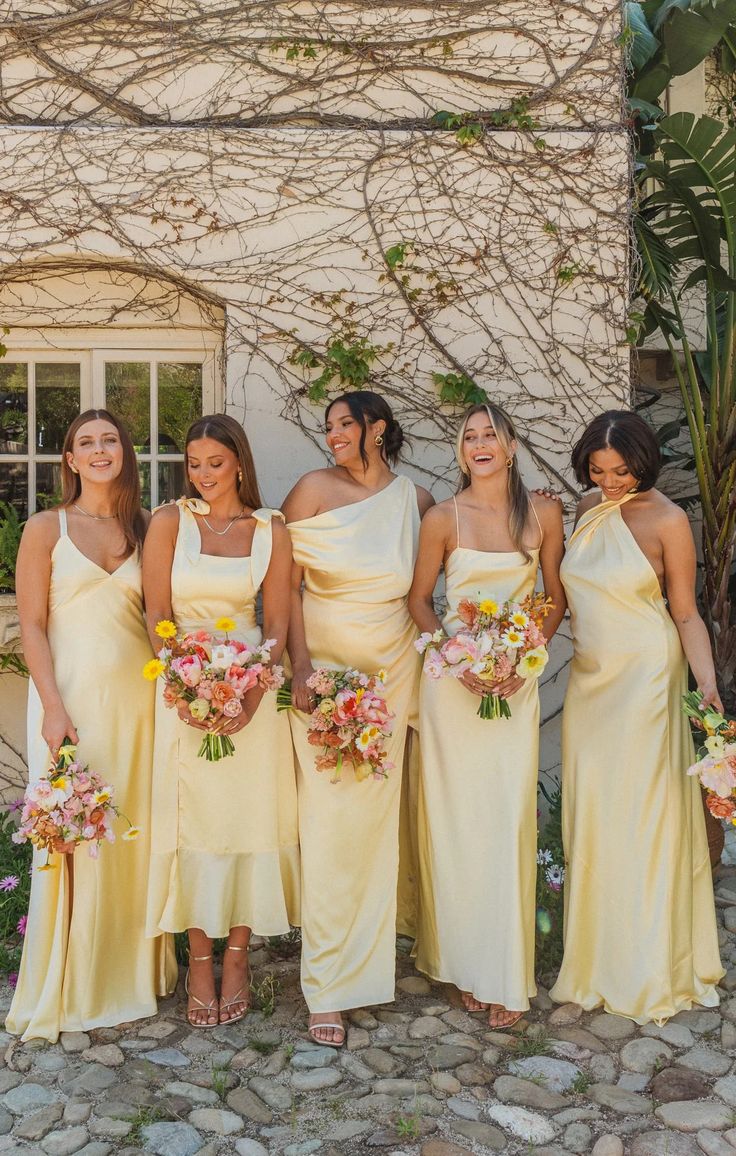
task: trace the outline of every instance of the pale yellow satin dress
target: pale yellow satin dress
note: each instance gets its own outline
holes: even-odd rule
[[[186,725],[173,709],[165,709],[161,695],[157,696],[154,759],[152,852],[148,899],[148,934],[198,928],[211,937],[226,937],[233,926],[249,926],[257,935],[284,935],[299,919],[299,868],[295,778],[288,720],[276,710],[276,693],[267,692],[247,726],[232,737],[236,753],[213,763],[197,756],[203,733]],[[186,499],[178,502],[180,521],[171,574],[172,613],[180,631],[213,630],[216,620],[225,615],[237,622],[230,636],[254,646],[263,639],[256,621],[256,596],[269,567],[272,545],[272,517],[283,517],[279,512],[260,508],[253,515],[257,523],[249,557],[220,557],[201,553],[201,536],[193,511],[209,513],[207,502]]]
[[[344,768],[341,783],[331,784],[329,772],[315,771],[315,748],[307,742],[308,715],[289,711],[298,764],[299,821],[302,862],[302,985],[309,1012],[339,1011],[394,1000],[396,908],[401,778],[407,724],[418,677],[419,657],[413,644],[417,635],[405,602],[412,580],[419,525],[416,488],[408,478],[399,476],[380,492],[362,501],[289,524],[295,561],[304,569],[303,609],[307,643],[313,665],[339,669],[353,667],[371,675],[383,667],[388,673],[386,697],[395,718],[387,755],[395,765],[387,780],[357,781],[349,767]]]
[[[417,968],[435,980],[453,984],[484,1002],[498,1004],[510,1010],[526,1010],[536,990],[534,972],[536,857],[536,801],[539,737],[539,703],[537,681],[529,679],[509,701],[511,719],[483,720],[476,714],[481,700],[453,678],[431,679],[423,675],[420,690],[421,773],[419,782],[418,823],[420,896],[418,933],[415,951]],[[461,547],[458,525],[458,545],[445,564],[447,610],[442,627],[451,636],[463,626],[456,610],[461,599],[521,600],[534,592],[540,551],[532,548],[529,563],[521,552],[487,552]]]
[[[719,1003],[715,987],[723,973],[719,957],[709,856],[698,782],[684,773],[695,759],[689,726],[681,710],[681,697],[687,688],[687,667],[678,633],[670,616],[655,573],[622,517],[621,502],[604,501],[583,515],[573,535],[561,571],[570,607],[574,653],[563,717],[563,832],[566,854],[564,957],[559,977],[550,994],[558,1002],[574,1002],[587,1010],[598,1007],[641,1023],[663,1021],[694,1004],[712,1007]]]
[[[59,512],[60,536],[52,552],[47,631],[56,681],[65,706],[79,733],[78,758],[115,787],[115,803],[142,832],[136,842],[120,840],[128,825],[121,819],[115,823],[117,842],[100,846],[98,859],[91,858],[83,845],[73,853],[73,904],[68,855],[51,855],[52,870],[33,873],[28,921],[18,982],[6,1024],[8,1031],[27,1039],[38,1037],[54,1042],[60,1033],[108,1027],[156,1014],[156,996],[172,991],[178,975],[170,936],[145,939],[145,901],[150,845],[150,806],[154,702],[154,689],[141,678],[141,670],[151,653],[143,616],[140,562],[133,554],[110,574],[84,555],[68,535],[65,509]],[[41,735],[43,709],[33,681],[29,682],[28,745],[30,779],[37,780],[49,767],[49,750]],[[34,869],[46,861],[46,853],[34,852]]]

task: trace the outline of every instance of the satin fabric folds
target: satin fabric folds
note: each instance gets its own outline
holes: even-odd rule
[[[47,628],[56,681],[67,710],[79,733],[78,758],[115,787],[115,803],[142,831],[136,842],[121,841],[125,823],[116,821],[117,842],[102,845],[96,860],[82,846],[73,853],[73,905],[69,855],[50,855],[52,870],[37,872],[47,854],[35,852],[28,922],[19,977],[6,1025],[9,1031],[26,1039],[39,1037],[54,1043],[60,1032],[83,1031],[155,1015],[157,996],[174,990],[177,974],[171,936],[145,939],[145,899],[150,843],[150,799],[153,734],[153,689],[140,675],[151,653],[143,618],[140,564],[132,555],[111,575],[80,552],[66,532],[66,512],[60,511],[61,534],[53,550]],[[33,682],[29,688],[28,743],[30,779],[37,780],[49,767],[49,753],[41,734],[43,710]]]
[[[481,1001],[525,1011],[536,990],[534,975],[536,853],[536,790],[538,769],[539,709],[537,682],[529,679],[509,701],[512,714],[510,719],[483,720],[476,714],[481,700],[451,676],[435,680],[422,676],[420,694],[421,771],[419,783],[418,830],[420,891],[418,935],[415,950],[417,968],[435,980],[452,983]],[[456,607],[462,599],[520,600],[533,592],[538,568],[538,550],[532,550],[530,563],[519,552],[485,552],[458,547],[450,554],[445,568],[448,609],[442,625],[449,636],[462,626]]]
[[[387,780],[357,782],[349,766],[344,767],[341,783],[331,784],[330,773],[315,771],[315,748],[307,742],[307,715],[289,712],[298,763],[299,821],[302,858],[302,987],[310,1012],[337,1011],[394,1000],[398,828],[402,765],[407,724],[418,675],[419,658],[413,644],[417,634],[407,610],[406,596],[411,585],[419,524],[416,491],[409,479],[399,476],[381,491],[365,500],[289,524],[295,561],[304,569],[303,607],[307,643],[313,665],[339,669],[353,667],[371,675],[383,667],[387,672],[386,698],[395,717],[387,755],[395,765]]]
[[[157,699],[153,802],[153,843],[148,902],[148,933],[200,928],[210,937],[226,937],[233,926],[248,926],[261,935],[285,934],[298,919],[298,858],[295,781],[289,727],[285,715],[277,713],[274,692],[267,692],[247,726],[232,737],[236,753],[214,763],[197,756],[203,732],[186,726],[175,710],[165,708],[160,693]],[[172,569],[172,611],[179,630],[213,630],[216,620],[227,615],[237,623],[230,636],[256,646],[263,640],[255,615],[256,597],[270,562],[272,541],[271,519],[282,514],[265,508],[254,512],[256,523],[250,557],[224,557],[202,554],[200,533],[193,511],[208,514],[209,506],[197,499],[179,502],[180,522]]]
[[[681,644],[654,572],[623,519],[619,503],[605,501],[584,514],[572,538],[561,572],[570,607],[574,653],[563,718],[563,832],[566,854],[564,957],[560,974],[550,994],[558,1002],[572,1001],[587,1010],[598,1006],[639,1023],[662,1022],[694,1004],[717,1006],[715,986],[723,974],[719,957],[708,849],[698,782],[684,773],[695,759],[689,727],[680,706],[687,684],[687,668]]]

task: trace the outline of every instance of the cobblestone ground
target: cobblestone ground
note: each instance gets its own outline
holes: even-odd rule
[[[183,993],[161,1004],[157,1018],[113,1029],[63,1035],[58,1045],[21,1044],[0,1032],[0,1153],[30,1152],[52,1156],[133,1156],[141,1151],[166,1156],[309,1156],[353,1156],[374,1151],[392,1156],[455,1156],[530,1153],[547,1156],[593,1152],[595,1156],[736,1156],[736,993],[736,866],[720,868],[716,890],[725,976],[720,1009],[683,1012],[664,1025],[639,1028],[627,1020],[599,1013],[583,1014],[573,1004],[555,1008],[542,988],[529,1015],[511,1034],[490,1031],[482,1014],[467,1015],[453,989],[431,984],[415,973],[407,956],[400,954],[395,1004],[350,1014],[347,1047],[340,1052],[309,1043],[298,985],[298,959],[263,943],[252,952],[254,979],[263,1000],[276,988],[273,1013],[251,1012],[243,1022],[209,1031],[191,1030],[184,1017]]]

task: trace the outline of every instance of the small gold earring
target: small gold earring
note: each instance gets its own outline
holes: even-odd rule
[[[384,444],[384,440],[383,436],[379,434],[375,438],[375,446],[380,447]]]
[[[243,474],[242,470],[238,470],[238,483],[242,485],[243,478]]]
[[[510,457],[506,459],[506,468],[510,471],[513,465],[513,457]]]

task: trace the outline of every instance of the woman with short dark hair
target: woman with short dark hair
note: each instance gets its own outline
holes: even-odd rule
[[[686,514],[655,488],[660,458],[656,437],[639,414],[609,410],[590,423],[573,449],[572,462],[582,487],[596,490],[579,502],[576,526],[560,571],[570,608],[574,654],[563,716],[563,832],[566,856],[564,959],[551,998],[624,1016],[640,1023],[661,1022],[692,1005],[716,1006],[721,975],[708,849],[698,783],[684,773],[695,759],[689,725],[681,709],[689,662],[704,702],[721,709],[709,639],[695,601],[695,547]]]

